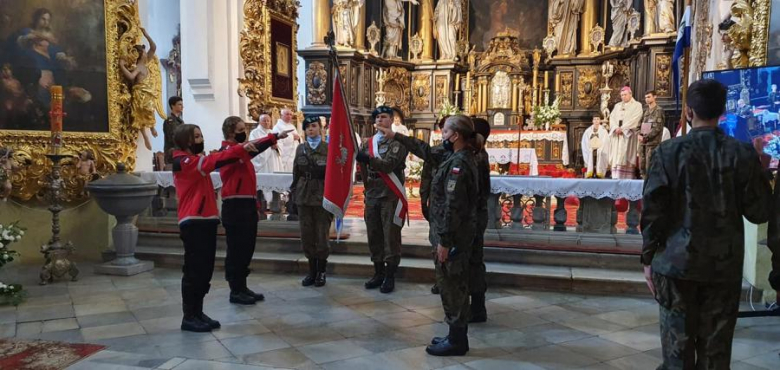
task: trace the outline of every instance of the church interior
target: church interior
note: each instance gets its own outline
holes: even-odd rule
[[[394,369],[653,369],[668,361],[665,314],[643,264],[643,197],[654,151],[697,130],[686,110],[688,86],[700,80],[717,80],[726,90],[726,107],[717,120],[718,131],[755,149],[765,171],[776,175],[780,154],[780,2],[764,0],[0,0],[0,369]],[[475,214],[482,275],[486,287],[477,295],[486,318],[459,331],[449,300],[454,294],[439,255],[441,223],[453,220],[435,202],[440,176],[462,176],[469,168],[427,167],[438,149],[452,144],[451,119],[468,116],[474,138],[482,137],[490,187]],[[712,368],[780,369],[780,309],[771,283],[773,225],[743,221],[739,312],[726,362]],[[468,353],[440,356],[431,337],[454,342],[462,334]],[[250,250],[234,251],[236,224],[248,225]],[[206,325],[204,311],[223,324],[198,333],[185,323],[194,311],[196,324]],[[242,196],[252,210],[238,222],[226,216]],[[377,185],[398,201],[382,208],[377,232]],[[205,288],[191,313],[187,291],[205,276]],[[386,174],[374,169],[392,159],[405,144],[399,166]],[[325,257],[311,258],[310,242],[326,249]],[[229,176],[241,165],[250,172],[242,181]],[[210,257],[189,248],[213,243]],[[396,141],[379,129],[384,115]],[[465,294],[475,316],[473,282]],[[451,178],[440,192],[454,193],[456,182]],[[450,195],[447,205],[469,201]],[[345,183],[335,183],[338,165]],[[414,141],[424,156],[405,143]],[[205,263],[206,271],[187,272]]]

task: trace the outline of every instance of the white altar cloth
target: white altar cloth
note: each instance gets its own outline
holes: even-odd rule
[[[511,195],[532,195],[565,197],[574,196],[579,198],[588,197],[599,199],[606,198],[616,199],[641,200],[643,192],[643,180],[584,179],[517,176],[491,176],[491,194],[503,193]]]

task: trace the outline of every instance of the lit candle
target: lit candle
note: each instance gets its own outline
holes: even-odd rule
[[[50,121],[51,129],[52,133],[62,132],[63,102],[63,91],[62,86],[55,86],[50,87],[51,101]]]
[[[548,89],[549,81],[549,75],[548,77],[549,71],[545,71],[544,74],[544,89],[546,90]]]
[[[560,90],[560,74],[558,73],[556,73],[555,78],[555,84],[554,89],[555,87],[556,92]]]
[[[460,91],[460,74],[456,74],[455,91]]]
[[[468,71],[466,77],[467,81],[466,82],[466,90],[470,90],[471,84],[471,76],[470,71]]]

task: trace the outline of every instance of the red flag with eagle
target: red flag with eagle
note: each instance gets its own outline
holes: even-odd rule
[[[331,118],[329,127],[328,142],[328,151],[323,202],[323,208],[334,215],[337,220],[337,231],[340,231],[340,221],[345,215],[352,192],[352,187],[354,180],[354,170],[357,144],[345,98],[339,69],[337,67],[334,85]]]

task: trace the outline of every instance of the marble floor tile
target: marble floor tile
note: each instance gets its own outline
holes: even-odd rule
[[[125,323],[121,324],[109,325],[81,329],[82,334],[86,340],[92,340],[107,339],[131,336],[136,335],[145,334],[143,327],[137,323]]]
[[[159,318],[166,317],[177,317],[181,318],[182,314],[182,308],[181,304],[170,304],[170,305],[150,307],[145,307],[132,310],[132,312],[138,320],[146,320]]]
[[[230,363],[230,362],[209,361],[197,360],[188,360],[175,367],[175,370],[274,370],[273,368],[251,365]]]
[[[327,327],[331,328],[343,336],[349,338],[363,335],[387,332],[391,330],[389,327],[371,318],[364,318],[364,319],[340,321],[328,324]]]
[[[658,319],[659,313],[658,306],[654,305],[648,305],[628,310],[616,311],[598,315],[594,317],[630,328],[648,325],[658,323]]]
[[[303,328],[284,331],[279,334],[284,341],[295,347],[344,339],[346,338],[336,331],[327,327],[309,327],[307,328]]]
[[[247,364],[272,367],[296,369],[307,368],[311,368],[317,365],[302,353],[293,347],[269,351],[242,356],[242,361]]]
[[[661,347],[660,336],[650,334],[637,330],[629,330],[627,331],[623,331],[602,335],[601,338],[629,347],[641,351],[646,351]]]
[[[370,355],[370,351],[358,345],[353,340],[345,339],[347,340],[336,341],[317,344],[300,347],[297,349],[315,363],[320,364],[363,356]]]
[[[510,355],[506,356],[488,359],[482,359],[465,363],[465,364],[469,369],[480,370],[506,370],[510,369],[515,370],[545,370],[543,367],[533,364],[515,356]]]
[[[394,329],[401,329],[433,323],[433,320],[418,313],[412,312],[401,312],[392,314],[376,316],[375,319],[387,326]]]
[[[263,334],[250,336],[230,338],[220,340],[221,343],[234,355],[239,357],[251,354],[259,353],[286,348],[290,347],[290,345],[277,335],[272,333]]]
[[[257,320],[246,320],[244,321],[240,321],[228,323],[223,323],[221,329],[211,332],[217,339],[224,339],[269,333],[271,331],[263,325]]]
[[[86,304],[73,306],[77,317],[84,316],[94,315],[99,314],[111,313],[124,312],[129,310],[124,302],[112,302],[110,303]]]
[[[0,338],[10,338],[16,336],[16,324],[10,323],[8,324],[0,324]]]
[[[577,353],[591,357],[601,361],[607,361],[640,353],[636,350],[601,338],[592,337],[563,343],[560,346]]]
[[[656,358],[643,353],[628,356],[605,362],[608,365],[621,370],[654,370],[663,362]]]
[[[549,324],[545,324],[528,327],[520,330],[523,332],[529,334],[538,336],[550,343],[562,343],[594,336],[591,334],[554,323]]]
[[[585,318],[578,318],[570,319],[558,322],[558,324],[592,335],[602,335],[620,331],[627,330],[628,328],[624,326],[608,321],[600,319],[596,317],[589,317]]]
[[[131,312],[126,311],[124,312],[120,312],[83,316],[77,317],[76,320],[81,328],[86,328],[98,326],[136,322],[137,320]]]
[[[380,301],[378,302],[370,302],[352,305],[348,307],[355,311],[370,317],[384,316],[408,311],[407,309],[396,304],[390,301]]]
[[[741,361],[747,364],[755,366],[766,369],[777,369],[780,365],[780,357],[777,352],[773,352],[765,354],[748,359]]]
[[[231,355],[231,352],[226,349],[219,341],[213,341],[188,343],[183,345],[177,345],[163,346],[157,347],[162,355],[169,358],[176,357],[185,357],[189,359],[208,360],[213,360],[219,358],[223,358]],[[177,370],[185,364],[183,364],[176,367]]]
[[[57,305],[37,307],[32,307],[17,311],[17,322],[22,322],[41,321],[76,317],[72,304],[60,304],[62,305]]]
[[[43,326],[40,332],[51,332],[68,330],[79,329],[80,327],[76,319],[74,318],[70,318],[66,319],[61,319],[45,321],[43,322]]]
[[[594,358],[571,351],[559,345],[555,345],[528,350],[513,355],[518,358],[546,369],[576,369],[596,364],[602,362]]]

